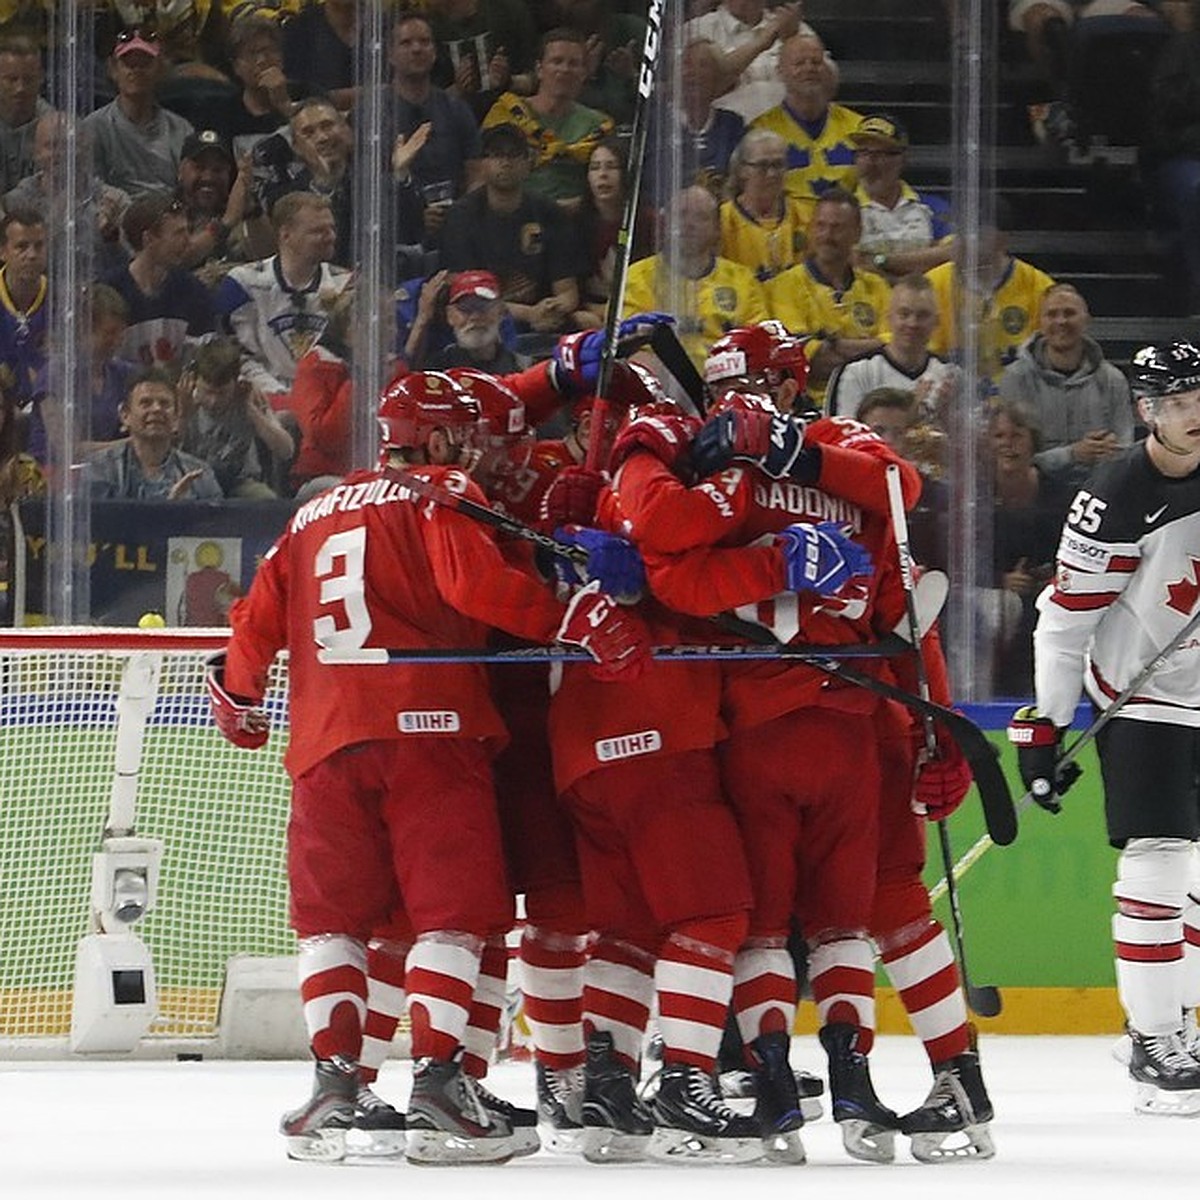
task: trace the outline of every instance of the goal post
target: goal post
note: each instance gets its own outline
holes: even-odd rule
[[[151,956],[156,1008],[137,1047],[140,1053],[222,1052],[218,1018],[230,963],[273,962],[295,954],[295,939],[288,926],[284,843],[291,786],[280,762],[287,738],[286,660],[277,661],[266,701],[274,730],[266,747],[256,752],[240,750],[221,739],[210,716],[204,682],[204,660],[227,643],[228,630],[142,630],[57,627],[0,632],[0,893],[0,1052],[11,1057],[45,1057],[69,1050],[77,949],[88,936],[109,932],[97,924],[95,895],[112,896],[111,885],[95,862],[107,845],[116,866],[144,863],[154,875],[154,905],[132,928]],[[158,685],[148,701],[142,677],[121,688],[128,671],[145,671],[152,665]]]

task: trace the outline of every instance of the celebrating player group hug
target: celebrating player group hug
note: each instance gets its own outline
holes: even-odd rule
[[[291,1157],[335,1162],[349,1154],[403,1155],[419,1164],[498,1162],[546,1148],[601,1162],[638,1160],[802,1163],[805,1115],[820,1111],[821,1084],[788,1063],[800,987],[816,1002],[833,1114],[850,1156],[890,1162],[900,1134],[921,1163],[992,1156],[991,1113],[953,952],[922,883],[927,820],[942,821],[967,795],[972,773],[956,741],[896,697],[950,702],[936,628],[896,536],[921,487],[917,471],[866,427],[850,419],[792,415],[807,372],[803,343],[772,322],[732,331],[712,347],[706,366],[707,413],[689,416],[636,360],[616,360],[606,397],[594,395],[606,341],[599,331],[566,336],[548,361],[506,378],[468,371],[410,373],[392,384],[379,402],[380,463],[301,505],[232,613],[229,649],[210,665],[210,693],[219,730],[237,745],[256,749],[270,736],[262,697],[274,655],[290,654],[288,770],[295,784],[286,852],[304,1012],[316,1065],[313,1096],[281,1122]],[[869,1070],[878,956],[928,1053],[933,1087],[918,1109],[899,1115],[876,1095]],[[508,950],[522,895],[519,975],[537,1074],[538,1110],[525,1110],[491,1094],[484,1082],[503,1015]],[[1041,714],[1024,713],[1023,771],[1054,799],[1061,728],[1074,701],[1064,675],[1043,694]],[[371,1091],[405,1006],[411,1022],[413,1087],[403,1114]],[[1134,923],[1163,898],[1151,879],[1165,847],[1126,856],[1120,921]],[[1075,654],[1083,593],[1061,580],[1054,643]],[[532,430],[563,410],[570,432],[560,441],[535,441]],[[652,313],[621,326],[626,346],[669,320]],[[653,1013],[662,1062],[652,1075],[642,1056]],[[439,650],[478,654],[432,665],[420,655]],[[525,662],[483,665],[532,645]]]

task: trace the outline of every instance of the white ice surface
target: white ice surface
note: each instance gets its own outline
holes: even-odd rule
[[[0,1198],[82,1197],[91,1200],[179,1197],[327,1200],[331,1197],[446,1200],[457,1196],[491,1200],[580,1200],[621,1195],[621,1200],[752,1200],[817,1196],[936,1200],[1064,1200],[1070,1196],[1152,1200],[1196,1195],[1200,1182],[1200,1120],[1134,1115],[1132,1085],[1110,1054],[1112,1038],[991,1037],[981,1044],[987,1079],[996,1108],[994,1161],[924,1166],[913,1162],[901,1137],[895,1165],[871,1165],[848,1160],[829,1117],[804,1129],[809,1162],[803,1167],[671,1167],[652,1165],[596,1166],[543,1153],[499,1167],[421,1168],[403,1164],[321,1166],[288,1162],[276,1128],[279,1115],[307,1095],[312,1072],[304,1063],[0,1063]],[[911,1038],[882,1038],[872,1055],[874,1080],[882,1098],[902,1110],[920,1101],[929,1080],[919,1045]],[[533,1069],[528,1063],[506,1063],[492,1071],[491,1089],[515,1101],[533,1102]],[[409,1064],[394,1061],[386,1066],[378,1091],[401,1105],[407,1093]],[[823,1057],[812,1039],[796,1039],[793,1064],[820,1072]]]

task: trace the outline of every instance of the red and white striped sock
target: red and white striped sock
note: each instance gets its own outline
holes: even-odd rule
[[[848,1023],[859,1027],[858,1050],[867,1054],[873,1044],[875,1028],[874,975],[874,948],[865,936],[844,936],[811,946],[809,957],[810,983],[821,1026],[832,1023]]]
[[[585,969],[584,1006],[584,1028],[588,1035],[594,1030],[611,1033],[617,1056],[633,1071],[639,1070],[643,1038],[654,993],[654,955],[647,949],[602,936],[593,947]]]
[[[462,1043],[478,975],[483,940],[475,935],[449,931],[433,931],[419,935],[408,957],[406,988],[412,1028],[412,1053],[414,1060],[429,1058],[449,1061]]]
[[[587,958],[587,935],[563,933],[528,924],[523,929],[519,951],[519,967],[523,998],[523,1012],[529,1028],[537,1060],[549,1069],[564,1069],[582,1064],[586,1057],[583,1030],[584,969]]]
[[[747,920],[744,912],[734,916],[693,921],[674,930],[661,948],[655,971],[659,1029],[664,1043],[663,1063],[683,1063],[697,1066],[710,1075],[714,1070],[732,993],[734,954],[746,934]]]
[[[794,962],[786,946],[786,936],[773,937],[750,937],[736,954],[733,967],[733,1007],[743,1043],[747,1046],[762,1034],[792,1030],[795,1018],[797,993]]]
[[[922,1040],[931,1063],[942,1063],[970,1050],[970,1036],[967,1010],[960,984],[959,973],[945,929],[935,920],[919,922],[876,939],[885,969],[905,1008],[914,1032]]]
[[[311,1047],[316,1059],[327,1060],[336,1055],[357,1061],[361,1053],[363,1028],[367,1009],[366,949],[362,942],[345,935],[325,934],[300,940],[298,951],[299,983],[305,1021]]]
[[[486,1076],[495,1049],[506,998],[508,951],[505,939],[502,935],[489,938],[482,950],[479,973],[463,1038],[464,1053],[462,1063],[464,1071],[471,1076],[481,1079]]]
[[[364,1083],[373,1083],[390,1052],[398,1023],[405,1010],[406,994],[404,988],[407,956],[411,944],[381,939],[373,939],[368,943],[366,960],[368,978],[367,1006],[360,1066],[360,1075]]]

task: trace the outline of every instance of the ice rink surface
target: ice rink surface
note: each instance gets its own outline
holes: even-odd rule
[[[482,1200],[577,1200],[621,1196],[621,1200],[733,1200],[808,1196],[991,1200],[1064,1200],[1070,1196],[1154,1200],[1195,1195],[1200,1178],[1200,1120],[1137,1116],[1132,1111],[1133,1086],[1110,1053],[1113,1039],[992,1036],[981,1043],[985,1072],[998,1115],[992,1127],[998,1155],[991,1161],[924,1166],[912,1160],[901,1137],[894,1165],[854,1163],[842,1151],[838,1130],[827,1118],[805,1128],[807,1166],[690,1167],[639,1165],[597,1166],[544,1153],[497,1167],[423,1168],[400,1163],[324,1166],[288,1162],[276,1127],[279,1115],[308,1094],[312,1070],[304,1063],[142,1062],[0,1063],[0,1194],[6,1197],[84,1197],[95,1200],[171,1197],[237,1198],[439,1200],[459,1196]],[[920,1102],[929,1079],[919,1044],[910,1038],[882,1038],[872,1055],[874,1080],[882,1099],[903,1110]],[[489,1086],[508,1099],[532,1103],[534,1070],[528,1063],[505,1063],[493,1070]],[[408,1089],[409,1064],[388,1063],[377,1090],[402,1106]],[[793,1063],[823,1073],[823,1057],[813,1039],[796,1039]]]

